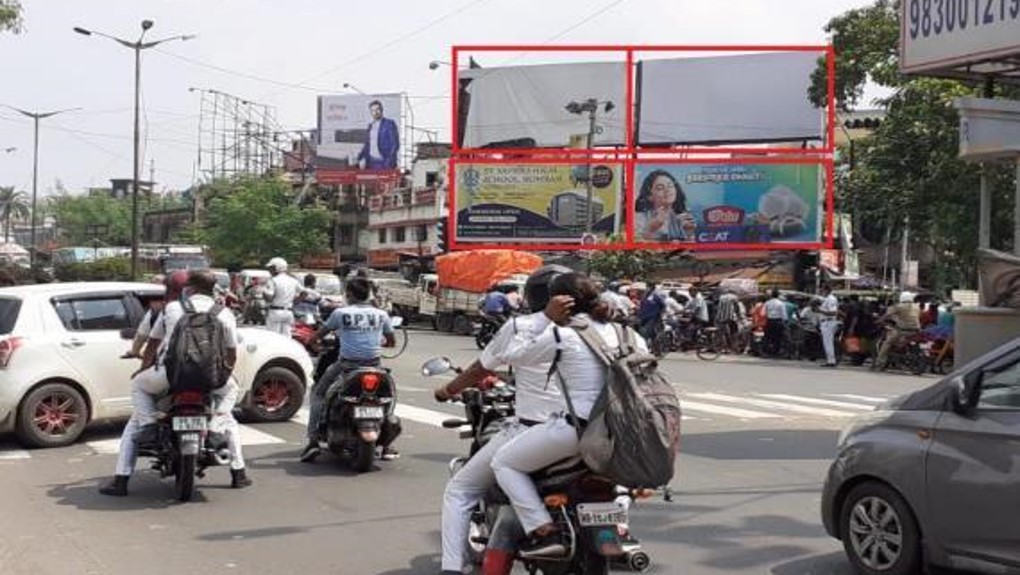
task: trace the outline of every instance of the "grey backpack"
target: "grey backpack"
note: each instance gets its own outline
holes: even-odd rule
[[[658,370],[656,357],[635,349],[632,329],[614,324],[620,344],[619,353],[612,349],[598,333],[587,325],[574,323],[570,326],[607,368],[607,383],[595,403],[586,426],[578,428],[581,456],[591,470],[610,479],[620,485],[633,488],[655,488],[667,485],[673,477],[676,457],[679,451],[681,410],[676,390]],[[578,422],[569,393],[560,376],[559,380],[569,410],[574,420]],[[549,373],[556,371],[556,359]]]

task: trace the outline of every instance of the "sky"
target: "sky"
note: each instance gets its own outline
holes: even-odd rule
[[[370,93],[407,92],[418,127],[438,131],[440,141],[449,141],[449,66],[429,70],[431,60],[448,60],[452,44],[825,44],[824,24],[831,18],[871,0],[394,0],[383,2],[311,0],[22,0],[25,24],[21,34],[0,33],[0,104],[36,111],[82,108],[41,121],[40,139],[39,195],[52,193],[58,180],[72,193],[109,184],[109,178],[131,178],[133,82],[133,52],[105,38],[75,34],[75,25],[134,41],[144,18],[155,22],[146,39],[195,33],[194,40],[171,42],[144,53],[142,75],[144,163],[143,178],[153,166],[157,189],[186,189],[197,179],[200,96],[188,88],[220,90],[274,108],[278,125],[291,131],[316,127],[316,95],[349,93],[344,83]],[[31,190],[33,133],[31,120],[0,106],[0,185]],[[482,65],[525,64],[535,55],[512,53],[489,55]]]

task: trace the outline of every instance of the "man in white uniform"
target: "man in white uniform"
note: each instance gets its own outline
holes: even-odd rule
[[[839,305],[837,297],[833,294],[830,286],[823,286],[821,292],[824,298],[819,308],[820,316],[820,329],[822,337],[823,345],[826,355],[826,367],[836,367],[837,363],[835,351],[835,335],[839,326]]]
[[[139,429],[155,422],[156,400],[170,389],[164,362],[172,334],[185,312],[177,296],[183,290],[197,312],[208,312],[215,304],[213,293],[216,283],[216,277],[209,271],[178,271],[167,277],[167,303],[161,316],[151,328],[144,353],[142,366],[132,379],[131,392],[134,411],[123,431],[113,482],[101,488],[100,493],[113,496],[126,496],[128,481],[134,470],[137,458],[135,434]],[[231,456],[232,488],[243,488],[252,483],[246,475],[237,422],[231,413],[237,401],[239,389],[232,376],[226,385],[212,391],[214,414],[211,429],[226,432]],[[223,326],[227,356],[225,360],[232,369],[236,361],[237,331],[235,317],[229,309],[224,308],[217,317]]]
[[[444,574],[460,574],[467,563],[464,558],[468,536],[470,514],[476,505],[496,482],[491,461],[502,446],[531,426],[546,421],[555,413],[563,412],[565,406],[557,385],[548,385],[548,373],[552,362],[514,364],[516,388],[516,416],[519,423],[508,428],[492,439],[480,450],[451,478],[446,487],[442,512],[442,569]],[[550,323],[543,314],[549,299],[548,286],[554,278],[571,270],[562,266],[550,265],[535,271],[529,278],[525,286],[525,297],[531,310],[540,310],[529,315],[515,317],[503,325],[483,352],[480,359],[472,364],[452,381],[436,390],[435,395],[438,400],[446,400],[473,386],[500,367],[510,364],[504,357],[506,353],[538,335]],[[499,560],[512,563],[514,557],[508,552],[500,560],[493,556],[494,550],[489,550],[486,562]]]
[[[277,257],[271,259],[266,265],[272,276],[266,284],[264,295],[269,304],[269,308],[266,317],[266,327],[270,330],[291,337],[291,328],[294,322],[293,305],[298,294],[303,290],[299,281],[287,273],[288,263],[282,258]]]

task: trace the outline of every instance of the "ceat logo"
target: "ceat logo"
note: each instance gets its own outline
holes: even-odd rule
[[[704,210],[704,220],[707,225],[738,225],[742,223],[744,218],[744,210],[736,207],[723,205],[725,206],[717,206]]]

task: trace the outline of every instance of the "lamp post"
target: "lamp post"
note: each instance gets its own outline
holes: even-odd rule
[[[345,82],[342,88],[350,90],[362,95],[367,95],[366,93],[359,88],[353,84]]]
[[[138,279],[138,195],[140,176],[140,100],[141,78],[141,52],[167,42],[177,40],[186,41],[196,37],[192,35],[179,35],[148,42],[144,41],[146,33],[155,23],[151,20],[142,20],[141,25],[142,31],[137,41],[128,41],[105,33],[78,27],[73,28],[75,32],[87,36],[97,35],[112,40],[123,46],[133,50],[135,57],[133,159],[132,196],[132,206],[131,275],[132,279]]]
[[[35,266],[36,256],[37,200],[38,163],[39,141],[39,123],[41,119],[51,117],[61,113],[77,110],[81,108],[73,108],[48,112],[32,112],[10,106],[4,105],[8,108],[32,119],[34,124],[33,163],[31,215],[30,236],[30,268],[34,270]],[[5,151],[9,153],[17,148],[7,148]]]
[[[582,102],[572,101],[565,106],[566,111],[579,116],[587,112],[589,120],[589,125],[587,134],[586,147],[590,152],[594,145],[594,136],[596,132],[596,115],[601,103],[605,114],[616,107],[611,101],[600,102],[594,98],[590,98]],[[592,218],[593,191],[590,155],[585,178],[586,190],[585,229],[587,233],[591,233],[593,225]]]

